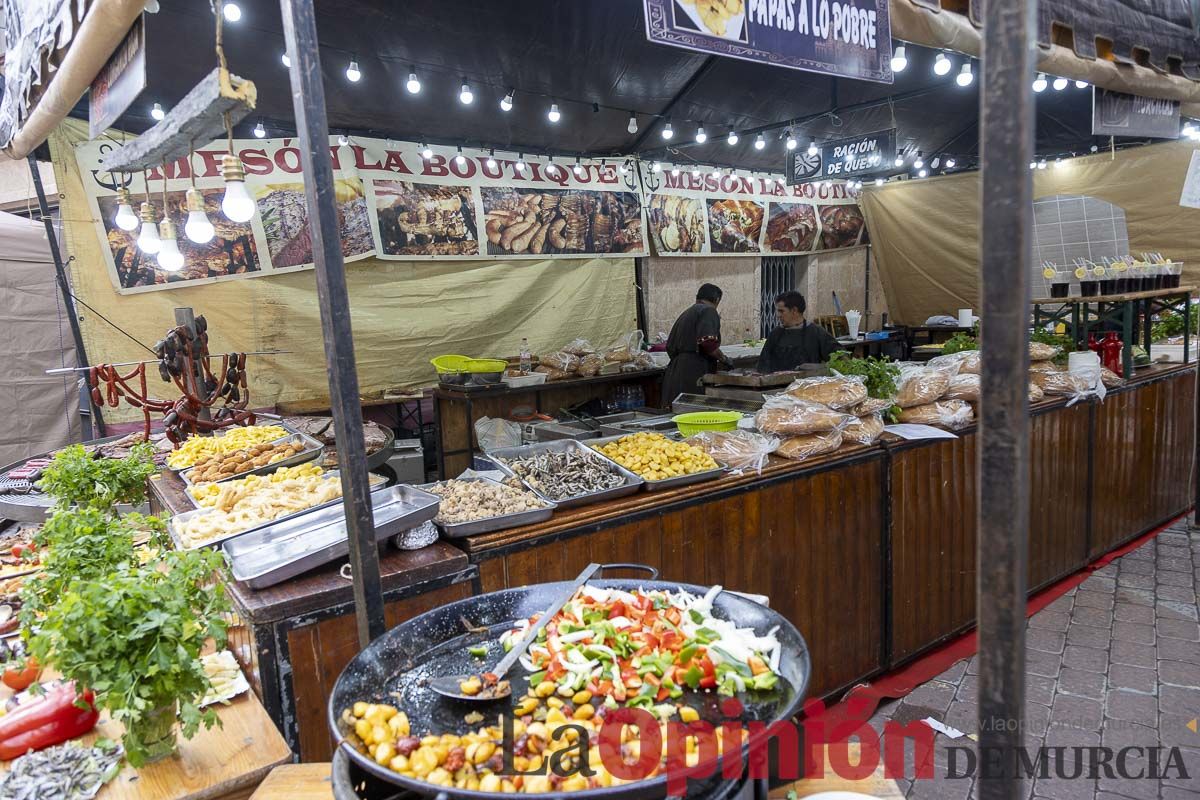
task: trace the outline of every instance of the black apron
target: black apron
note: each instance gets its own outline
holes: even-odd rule
[[[674,324],[667,341],[667,352],[671,359],[664,377],[662,402],[667,406],[681,393],[696,393],[700,391],[699,382],[703,375],[713,371],[717,364],[716,359],[701,352],[698,343],[701,338],[714,337],[720,341],[720,318],[715,307],[702,303],[696,303],[681,314]]]

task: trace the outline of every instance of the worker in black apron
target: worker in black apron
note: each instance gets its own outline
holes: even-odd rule
[[[723,292],[715,285],[705,283],[698,291],[695,304],[684,311],[674,323],[667,341],[667,352],[671,360],[665,374],[663,388],[663,401],[669,405],[680,393],[696,393],[700,391],[700,380],[702,376],[715,370],[720,364],[730,363],[721,351],[720,317],[717,310]]]
[[[758,361],[757,372],[765,374],[773,372],[794,370],[804,363],[824,363],[839,346],[831,334],[819,325],[807,321],[805,317],[806,300],[798,291],[787,291],[776,296],[775,307],[781,325],[768,335]]]

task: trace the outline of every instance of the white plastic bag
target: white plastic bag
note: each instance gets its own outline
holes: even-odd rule
[[[519,423],[507,420],[488,417],[484,416],[475,422],[475,434],[480,447],[484,452],[509,447],[516,447],[521,445],[522,427]]]
[[[775,451],[780,445],[780,438],[744,430],[732,431],[702,431],[688,438],[686,443],[699,447],[715,459],[729,467],[732,474],[741,474],[750,469],[760,474],[767,462],[769,454]]]

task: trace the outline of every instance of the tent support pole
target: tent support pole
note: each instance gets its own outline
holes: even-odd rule
[[[327,117],[313,0],[280,0],[286,47],[291,61],[289,73],[301,152],[301,163],[314,257],[317,288],[335,434],[339,452],[341,483],[347,524],[359,644],[364,647],[385,631],[384,608],[364,443],[362,413],[339,224],[335,202]]]
[[[46,231],[49,246],[56,273],[56,278],[67,314],[76,350],[77,366],[90,367],[84,344],[74,301],[67,278],[56,233],[49,209],[48,204],[37,161],[32,151],[27,158],[37,196],[40,216]],[[90,411],[95,431],[101,438],[107,434],[101,411],[96,405],[90,405]]]
[[[1031,86],[1035,61],[1035,25],[1037,0],[985,0],[980,121],[981,187],[982,352],[977,563],[977,598],[980,668],[978,696],[980,733],[979,765],[1000,764],[999,770],[982,769],[978,792],[981,800],[1015,800],[1026,795],[1016,763],[1023,743],[1027,537],[1029,521],[1029,421],[1027,392],[1030,290],[1030,268],[1032,261],[1032,180],[1027,166],[1034,149],[1035,101]]]

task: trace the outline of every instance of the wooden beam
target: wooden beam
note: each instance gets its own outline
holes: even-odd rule
[[[231,124],[237,124],[256,107],[256,88],[253,82],[234,75],[218,67],[198,83],[162,120],[136,138],[113,150],[103,160],[104,170],[112,172],[133,173],[186,157],[194,146],[206,144],[225,135],[224,114],[229,113]]]

